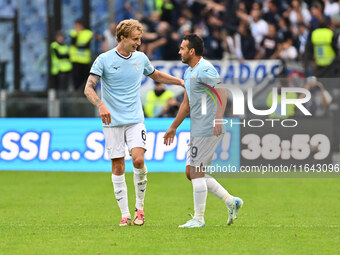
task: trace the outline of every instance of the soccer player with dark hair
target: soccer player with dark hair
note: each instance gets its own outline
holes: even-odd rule
[[[205,226],[204,216],[207,196],[208,191],[212,193],[225,202],[228,209],[228,225],[232,224],[236,218],[238,210],[242,207],[243,203],[242,199],[232,196],[212,177],[206,174],[204,170],[210,165],[215,151],[222,140],[225,131],[222,124],[213,125],[215,119],[222,119],[226,105],[227,97],[227,91],[223,88],[212,88],[220,82],[218,73],[212,64],[202,57],[204,48],[203,40],[195,34],[191,34],[184,37],[179,50],[183,63],[190,65],[184,75],[184,79],[186,92],[178,113],[174,121],[164,136],[164,142],[167,146],[173,142],[177,128],[182,122],[190,111],[191,121],[191,134],[189,146],[187,153],[186,172],[187,178],[192,181],[193,189],[195,214],[193,218],[184,224],[179,226],[181,228],[192,228]],[[216,107],[214,101],[211,97],[206,97],[206,114],[202,116],[201,111],[202,104],[201,101],[201,95],[209,88],[215,90],[221,98]]]
[[[140,96],[140,88],[143,76],[146,75],[158,82],[163,83],[184,86],[183,80],[174,77],[156,70],[144,53],[137,51],[138,46],[140,45],[143,31],[142,26],[137,20],[130,19],[121,21],[117,27],[117,39],[118,43],[117,47],[102,54],[94,61],[84,92],[90,102],[98,108],[103,124],[103,128],[105,140],[105,146],[112,163],[112,179],[115,195],[122,214],[122,218],[119,224],[121,226],[131,225],[131,218],[128,206],[127,190],[124,173],[125,169],[125,145],[127,145],[131,155],[134,168],[134,180],[136,195],[135,216],[133,222],[136,225],[144,225],[144,202],[147,180],[147,169],[144,163],[144,154],[146,150],[146,134],[143,111]],[[101,98],[99,98],[95,91],[95,87],[100,79],[102,88]]]

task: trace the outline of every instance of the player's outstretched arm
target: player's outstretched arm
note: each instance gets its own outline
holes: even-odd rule
[[[99,82],[100,76],[92,74],[90,74],[86,83],[85,90],[84,88],[84,93],[89,101],[99,109],[99,112],[103,123],[107,125],[111,123],[111,116],[109,111],[106,106],[98,96],[95,91],[95,88]]]
[[[164,73],[157,70],[155,70],[149,77],[156,81],[157,82],[161,83],[170,84],[178,85],[184,87],[184,82],[183,80],[170,75]]]
[[[170,145],[173,141],[178,127],[183,121],[186,117],[190,111],[189,101],[187,93],[185,92],[184,98],[182,103],[177,114],[175,119],[170,127],[166,132],[163,138],[164,138],[164,144],[166,145]]]
[[[221,119],[223,118],[227,102],[227,93],[225,89],[223,88],[216,88],[216,90],[218,94],[220,97],[222,104],[218,103],[217,106],[216,116],[215,119]],[[214,127],[213,128],[213,133],[215,136],[219,136],[222,132],[222,121],[217,121]]]

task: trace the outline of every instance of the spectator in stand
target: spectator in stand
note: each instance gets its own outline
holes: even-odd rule
[[[224,49],[223,46],[223,41],[222,37],[221,30],[219,27],[215,27],[211,29],[211,34],[208,38],[207,42],[205,45],[206,49],[205,56],[206,58],[211,59],[219,60],[223,58]]]
[[[278,9],[277,3],[273,0],[271,0],[267,2],[267,7],[268,11],[263,14],[263,19],[268,23],[274,24],[278,24],[281,16],[280,15]]]
[[[306,79],[307,81],[305,88],[311,92],[311,100],[310,100],[304,104],[307,110],[311,113],[313,117],[324,117],[328,114],[330,113],[329,108],[330,103],[332,102],[332,98],[329,92],[326,90],[321,82],[317,81],[316,77],[312,76]],[[301,93],[300,98],[302,98],[306,95],[302,94]]]
[[[288,38],[292,38],[292,34],[289,28],[290,24],[289,20],[286,18],[281,17],[279,21],[279,27],[277,33],[278,38],[282,41],[284,41]]]
[[[340,12],[332,16],[331,21],[332,26],[334,30],[334,32],[337,36],[338,35],[340,34]],[[339,3],[340,5],[340,0]]]
[[[186,7],[182,9],[180,13],[179,17],[183,17],[190,21],[191,21],[192,24],[196,24],[202,21],[200,17],[199,22],[196,22],[196,18],[194,14],[194,13],[191,8]]]
[[[183,37],[187,34],[190,34],[191,32],[192,26],[192,22],[185,17],[183,16],[179,18],[177,23],[178,27],[179,27],[177,32],[178,32],[180,37],[182,38]]]
[[[135,11],[138,10],[138,2],[134,0],[125,0],[123,1],[114,1],[116,13],[116,21],[119,22],[126,19],[130,19],[137,18],[138,13]]]
[[[303,54],[304,55],[306,44],[308,39],[309,31],[307,27],[306,27],[304,23],[299,23],[298,26],[298,47],[299,59],[302,59]]]
[[[245,4],[243,1],[227,1],[226,4],[226,10],[224,14],[223,24],[224,28],[226,28],[229,35],[233,35],[237,30],[237,28],[239,24],[239,19],[237,16],[237,10],[242,12],[242,11],[246,13],[246,9]]]
[[[246,59],[275,59],[280,52],[283,59],[296,59],[294,47],[298,50],[298,59],[302,59],[302,56],[306,50],[306,38],[324,19],[329,20],[328,14],[338,13],[340,1],[330,0],[266,0],[262,1],[254,0],[240,0],[236,1],[224,0],[191,0],[169,0],[151,1],[147,3],[148,16],[144,17],[137,12],[139,8],[136,0],[128,0],[120,6],[122,14],[137,17],[143,23],[145,31],[140,49],[144,51],[154,59],[170,60],[177,59],[177,46],[179,40],[185,35],[194,31],[200,34],[206,44],[206,52],[205,56],[211,59],[221,59],[228,46],[228,50],[241,60]],[[251,45],[252,39],[246,32],[244,25],[239,25],[243,22],[248,22],[252,36],[255,40],[256,50]],[[338,25],[336,17],[332,20],[333,24],[340,26],[340,13]],[[279,52],[277,50],[279,41],[283,42]],[[223,36],[226,29],[229,36]],[[293,39],[291,47],[289,38]]]
[[[278,46],[280,42],[279,38],[277,37],[276,28],[274,24],[269,24],[268,27],[268,35],[265,36],[261,43],[261,47],[260,49],[258,58],[263,59],[276,59],[278,56]]]
[[[147,51],[146,49],[147,54],[150,59],[175,60],[179,60],[178,48],[179,38],[177,33],[172,32],[170,25],[166,22],[163,21],[158,24],[157,29],[158,36],[157,39],[147,45]]]
[[[210,14],[206,16],[206,20],[207,26],[211,28],[216,27],[222,27],[223,23],[223,21],[218,17],[213,14],[210,13]]]
[[[258,10],[262,12],[263,7],[261,2],[259,1],[254,1],[253,0],[251,9],[254,10]]]
[[[237,57],[240,61],[246,60],[253,59],[255,58],[256,52],[255,40],[250,31],[249,25],[245,22],[241,22],[238,29],[238,33],[236,33],[234,37],[235,45],[235,53]]]
[[[324,4],[325,4],[324,11],[324,15],[331,17],[336,14],[339,14],[340,10],[339,1],[333,0],[323,0]]]
[[[139,48],[139,50],[143,52],[147,52],[147,50],[148,44],[154,41],[158,38],[158,35],[156,31],[157,27],[161,21],[160,20],[161,15],[157,11],[153,11],[150,16],[151,17],[147,17],[140,15],[139,19],[142,25],[143,25],[143,29],[144,33],[143,32],[142,42]]]
[[[116,24],[117,23],[113,22],[109,24],[109,28],[104,31],[103,36],[102,47],[102,51],[105,52],[114,48],[118,45],[118,43],[116,39]]]
[[[306,26],[310,24],[311,19],[311,15],[308,9],[307,8],[306,4],[302,3],[302,1],[300,0],[292,0],[290,8],[285,12],[284,11],[283,16],[289,19],[291,27],[291,30],[294,36],[298,36],[298,23],[299,23],[303,22]]]
[[[297,50],[293,45],[293,40],[292,38],[288,38],[280,45],[279,49],[279,53],[278,54],[281,59],[286,60],[296,60],[298,56],[298,54]]]
[[[161,20],[166,22],[172,26],[175,26],[178,18],[178,9],[177,11],[178,6],[177,1],[171,0],[165,0],[161,1],[155,1],[158,12],[161,14]]]
[[[170,98],[167,102],[166,106],[164,107],[162,112],[160,113],[159,117],[176,117],[177,114],[180,106],[180,103],[174,98]]]
[[[250,10],[248,10],[247,6],[245,1],[240,1],[238,4],[237,8],[237,12],[242,12],[240,13],[248,14]],[[237,14],[236,14],[237,16],[239,15]],[[238,19],[240,18],[238,17],[237,17]]]
[[[168,103],[169,99],[173,98],[174,96],[173,92],[169,91],[168,91],[164,88],[164,84],[157,82],[155,82],[155,86],[154,90],[148,92],[146,96],[146,100],[144,108],[145,115],[148,117],[158,117],[164,112],[164,108]]]
[[[261,17],[262,13],[262,10],[260,10],[255,5],[253,9],[251,11],[250,15],[244,13],[239,11],[237,13],[238,17],[247,22],[250,24],[250,29],[252,34],[255,39],[256,44],[257,48],[258,48],[263,38],[267,33],[268,29],[268,25],[266,21],[264,21]]]
[[[150,16],[151,17],[141,17],[141,20],[142,24],[147,26],[147,31],[151,33],[156,33],[157,27],[158,25],[161,21],[161,16],[159,12],[157,11],[153,11]]]
[[[321,23],[329,23],[330,21],[330,17],[326,15],[324,15],[324,7],[323,2],[320,2],[316,0],[314,1],[313,1],[311,5],[310,10],[312,17],[312,18],[309,25],[310,26],[310,30],[311,32],[315,29],[319,28]]]
[[[225,3],[223,3],[223,1],[205,0],[201,1],[205,4],[204,11],[205,12],[210,12],[217,15],[222,12],[225,12],[226,10]]]

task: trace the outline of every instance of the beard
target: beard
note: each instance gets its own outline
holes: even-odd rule
[[[183,58],[183,56],[181,59],[182,63],[187,64],[188,62],[188,60]]]

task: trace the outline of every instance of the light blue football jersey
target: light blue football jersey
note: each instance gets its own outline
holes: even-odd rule
[[[217,71],[211,63],[202,57],[195,67],[188,67],[184,75],[185,88],[189,98],[190,109],[191,127],[191,136],[198,137],[213,136],[213,122],[216,116],[217,107],[217,103],[220,104],[216,94],[209,86],[214,88],[221,81],[219,75]],[[202,97],[205,93],[206,105],[206,114],[202,114]],[[212,95],[214,99],[211,97]]]
[[[125,57],[119,54],[115,48],[98,56],[91,68],[90,73],[101,77],[101,99],[107,107],[111,114],[111,122],[108,126],[120,126],[129,124],[144,123],[144,116],[140,96],[140,88],[143,76],[152,74],[155,70],[150,61],[144,53],[138,51],[132,52],[129,57]]]

